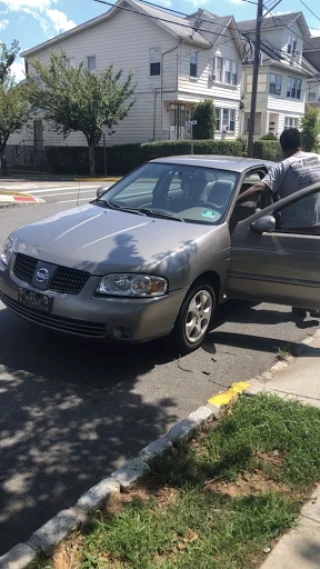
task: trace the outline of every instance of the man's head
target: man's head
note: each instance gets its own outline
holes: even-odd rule
[[[301,134],[297,128],[290,128],[283,131],[280,137],[280,143],[284,157],[289,157],[293,155],[298,151],[301,150]]]

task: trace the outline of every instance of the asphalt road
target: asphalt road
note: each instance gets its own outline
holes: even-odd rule
[[[96,196],[97,189],[102,185],[109,188],[113,183],[105,182],[101,183],[93,182],[44,182],[40,181],[28,182],[17,181],[15,182],[4,182],[0,183],[0,189],[9,190],[13,191],[14,190],[25,193],[31,193],[36,197],[44,199],[48,203],[54,202],[63,204],[65,208],[71,207],[78,203],[83,204],[94,199]]]
[[[85,490],[107,475],[125,459],[132,457],[144,446],[167,431],[174,423],[205,402],[212,395],[235,381],[246,380],[269,368],[274,362],[278,348],[283,348],[293,352],[297,345],[316,325],[316,321],[306,322],[301,329],[292,321],[289,309],[273,305],[262,304],[251,308],[241,303],[227,303],[221,310],[215,330],[210,334],[203,349],[181,359],[174,358],[167,340],[130,348],[110,346],[82,340],[66,338],[35,327],[19,319],[0,304],[0,555],[16,543],[28,538],[32,532],[61,509],[69,507]],[[0,210],[0,242],[17,226],[63,208],[66,204],[53,203],[16,209]]]

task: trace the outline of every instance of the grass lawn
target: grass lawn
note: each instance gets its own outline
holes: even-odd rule
[[[262,395],[254,398],[242,398],[218,424],[216,428],[201,432],[190,445],[182,445],[169,456],[157,460],[152,466],[152,472],[127,494],[121,494],[112,499],[104,512],[100,513],[82,535],[75,534],[59,548],[52,560],[40,563],[37,568],[79,569],[257,569],[281,535],[295,524],[300,509],[319,479],[320,465],[320,411],[294,402],[282,400],[274,396]]]

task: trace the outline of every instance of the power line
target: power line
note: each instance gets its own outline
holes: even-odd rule
[[[301,3],[313,16],[320,21],[320,17],[313,12],[311,8],[309,8],[309,6],[302,0],[300,0]]]

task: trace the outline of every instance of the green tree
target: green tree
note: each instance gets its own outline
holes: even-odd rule
[[[20,51],[18,40],[14,40],[9,48],[8,48],[6,44],[0,41],[0,83],[4,83],[10,76],[10,69]]]
[[[29,91],[32,108],[43,112],[44,117],[50,124],[52,129],[66,137],[72,131],[82,132],[87,140],[90,164],[90,175],[95,175],[95,149],[101,140],[105,126],[109,135],[113,134],[118,123],[125,118],[135,102],[133,96],[135,88],[132,84],[133,75],[131,71],[126,80],[121,82],[122,71],[115,73],[112,65],[104,72],[90,72],[82,62],[78,68],[67,68],[67,54],[52,53],[48,65],[43,64],[38,60],[29,61],[35,73],[35,78],[30,74],[28,81]]]
[[[213,139],[215,135],[216,123],[215,110],[214,105],[212,100],[206,98],[206,100],[199,102],[195,107],[192,118],[193,120],[197,120],[197,124],[193,128],[193,133],[194,139],[200,140]]]
[[[307,105],[304,117],[301,119],[301,123],[302,145],[304,150],[309,152],[313,151],[317,151],[319,144],[320,128],[319,115],[318,110]]]
[[[20,128],[22,123],[28,120],[30,111],[30,106],[28,100],[28,95],[25,83],[15,84],[13,79],[0,83],[0,161],[3,175],[6,174],[5,152],[7,143],[9,138],[12,133]]]

